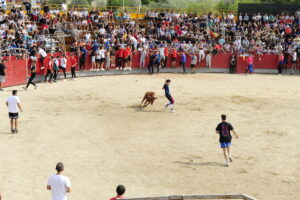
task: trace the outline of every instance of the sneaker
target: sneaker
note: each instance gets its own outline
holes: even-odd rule
[[[25,87],[22,88],[25,90],[27,90],[27,88]]]
[[[169,105],[167,104],[163,107],[165,107],[165,109],[167,109]]]
[[[172,110],[170,112],[174,113],[175,112],[174,109],[170,109]]]
[[[35,86],[35,90],[36,90],[38,86],[36,84]]]
[[[16,132],[15,131],[14,129],[11,129],[11,132],[12,134]]]
[[[15,129],[14,132],[17,133],[18,133],[18,129]]]
[[[229,161],[232,162],[233,162],[233,160],[230,156],[229,158]]]
[[[1,88],[0,91],[4,91],[5,90]]]
[[[131,67],[129,67],[128,70],[131,71]]]

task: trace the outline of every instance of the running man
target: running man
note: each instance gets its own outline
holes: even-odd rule
[[[30,69],[31,75],[26,86],[22,88],[24,88],[24,90],[27,90],[30,84],[32,84],[35,88],[36,89],[37,89],[37,85],[32,81],[36,78],[36,61],[32,61],[31,67]]]
[[[169,79],[168,78],[165,82],[165,83],[162,89],[165,90],[165,96],[170,102],[164,106],[166,107],[164,108],[168,108],[170,105],[171,109],[171,112],[174,112],[174,104],[175,102],[173,98],[170,93],[169,84],[170,86],[171,80]]]
[[[124,199],[123,195],[124,195],[126,190],[125,186],[122,185],[118,185],[116,189],[117,196],[110,199],[111,200]]]
[[[232,162],[232,160],[230,152],[231,141],[232,137],[230,133],[232,131],[237,139],[238,137],[238,136],[233,127],[230,123],[226,122],[226,115],[224,114],[221,115],[222,122],[218,124],[218,125],[216,128],[216,133],[219,134],[220,138],[219,137],[220,146],[223,150],[224,155],[226,164],[225,164],[228,168],[229,166],[229,162]]]
[[[13,90],[12,92],[12,96],[8,97],[6,103],[6,104],[8,108],[9,115],[11,127],[11,132],[14,133],[18,133],[18,121],[17,121],[19,116],[18,112],[18,108],[21,112],[23,111],[21,106],[19,97],[17,95],[17,90]]]

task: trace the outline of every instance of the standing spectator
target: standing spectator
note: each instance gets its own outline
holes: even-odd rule
[[[143,69],[145,67],[145,63],[146,59],[147,51],[145,47],[144,46],[140,52],[140,69]]]
[[[167,44],[165,44],[164,51],[165,58],[164,61],[163,66],[164,68],[168,66],[167,65],[169,54],[169,50]]]
[[[102,45],[100,48],[100,70],[102,71],[106,70],[104,69],[105,59],[105,50]]]
[[[237,139],[238,137],[238,136],[233,127],[230,123],[226,122],[226,115],[224,114],[221,115],[222,122],[218,124],[218,125],[216,128],[216,133],[219,134],[220,138],[219,137],[220,146],[223,150],[227,168],[229,166],[229,162],[232,162],[232,158],[231,156],[230,149],[232,137],[230,133],[232,131],[236,137]]]
[[[283,54],[284,54],[284,63],[283,68],[285,71],[286,72],[287,71],[287,67],[289,63],[289,58],[290,54],[289,54],[288,50],[285,50]]]
[[[79,70],[80,70],[84,71],[85,69],[85,64],[87,53],[87,51],[83,45],[81,48],[80,46],[81,55],[79,63]]]
[[[282,52],[280,52],[278,58],[279,62],[278,60],[278,73],[281,74],[282,74],[282,72],[284,65],[284,56]]]
[[[43,9],[45,14],[48,14],[49,13],[49,9],[48,0],[46,0],[43,4]]]
[[[199,63],[201,63],[205,58],[205,53],[202,47],[201,49],[200,47],[199,52]]]
[[[110,49],[109,49],[105,51],[105,69],[108,70],[110,69],[111,61],[111,54]]]
[[[54,73],[53,80],[55,83],[57,81],[57,77],[59,69],[59,57],[61,56],[56,56],[58,57],[54,58],[53,63],[53,69]]]
[[[131,49],[129,45],[127,45],[123,52],[123,61],[125,66],[123,67],[125,67],[124,70],[128,69],[129,71],[131,68]]]
[[[150,52],[150,60],[148,66],[148,70],[150,75],[151,73],[151,76],[154,72],[154,68],[156,56],[154,52]]]
[[[187,72],[186,71],[185,67],[186,61],[186,56],[185,52],[182,52],[181,55],[181,62],[183,70],[183,73]]]
[[[44,81],[46,84],[47,78],[50,74],[50,76],[49,81],[47,82],[51,83],[53,75],[54,58],[53,56],[52,56],[48,64],[47,69],[46,75]]]
[[[3,58],[1,56],[0,58],[0,91],[3,91],[3,85],[5,81],[6,77],[6,67],[3,62]]]
[[[194,52],[191,56],[191,68],[192,74],[195,74],[195,70],[197,62],[197,57],[195,53]]]
[[[77,62],[77,58],[75,53],[72,53],[71,56],[71,77],[74,81],[76,77],[76,70]]]
[[[250,55],[247,59],[247,68],[245,72],[246,73],[250,73],[250,74],[254,72],[253,67],[253,63],[254,59],[252,54],[250,54]]]
[[[178,51],[174,48],[171,49],[172,64],[172,68],[175,68],[176,66],[177,52]]]
[[[124,198],[123,195],[124,195],[126,190],[124,186],[122,185],[118,185],[116,189],[117,196],[110,199],[111,200],[123,199]]]
[[[60,58],[59,72],[61,70],[62,70],[64,75],[65,81],[66,79],[66,72],[67,62],[67,58],[65,54]]]
[[[22,88],[24,88],[26,91],[31,83],[35,88],[36,89],[37,89],[37,85],[32,81],[36,78],[36,61],[33,61],[31,65],[30,71],[31,73],[31,75],[26,86]]]
[[[157,73],[159,73],[160,65],[160,58],[161,60],[160,55],[158,50],[155,51],[154,65],[155,65],[157,69]]]
[[[32,14],[31,13],[31,4],[29,0],[27,0],[27,1],[23,3],[25,7],[27,14],[28,15]]]
[[[39,60],[41,64],[41,69],[44,69],[44,60],[47,56],[47,54],[40,46],[38,49],[38,53],[40,56]]]
[[[66,193],[70,193],[71,191],[71,185],[70,181],[68,177],[62,175],[63,171],[64,171],[64,167],[63,163],[59,162],[56,166],[56,169],[57,173],[49,177],[47,185],[47,190],[51,190],[51,192],[52,200],[67,200],[67,198]]]
[[[62,11],[65,13],[67,10],[67,5],[66,1],[63,1],[62,6]]]
[[[297,69],[297,53],[295,50],[292,55],[292,64],[291,69],[293,74],[294,74],[296,69]]]
[[[6,102],[7,108],[8,106],[8,111],[10,120],[11,130],[12,133],[18,133],[18,116],[19,118],[18,109],[22,112],[22,108],[20,103],[20,99],[17,95],[17,90],[13,90],[12,92],[12,96],[8,97]]]
[[[209,49],[206,53],[206,68],[207,68],[210,73],[211,71],[211,59],[212,59],[210,50]]]
[[[235,57],[234,53],[232,53],[230,59],[229,63],[230,61],[230,71],[228,72],[232,73],[235,73],[237,63],[236,56]]]

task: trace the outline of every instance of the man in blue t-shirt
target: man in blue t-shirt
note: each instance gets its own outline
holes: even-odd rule
[[[185,66],[187,57],[186,59],[186,56],[185,52],[182,52],[181,55],[181,62],[183,70],[183,73],[187,72],[186,71]]]
[[[170,86],[171,80],[169,79],[168,78],[165,82],[165,83],[162,89],[165,90],[165,96],[169,101],[169,103],[165,105],[165,108],[168,108],[170,105],[171,109],[171,112],[174,112],[174,106],[175,102],[173,98],[170,93],[169,84]]]

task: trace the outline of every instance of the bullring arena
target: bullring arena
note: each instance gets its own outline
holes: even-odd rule
[[[298,76],[256,75],[200,74],[192,75],[170,74],[151,75],[139,75],[108,76],[80,78],[76,81],[60,81],[55,84],[40,84],[37,90],[20,91],[19,95],[24,110],[20,119],[20,134],[10,134],[6,124],[7,116],[4,102],[0,105],[2,122],[0,126],[1,155],[0,159],[1,167],[0,180],[1,192],[11,199],[29,200],[34,199],[49,199],[49,194],[45,188],[48,175],[53,173],[53,167],[59,161],[65,162],[66,170],[65,174],[72,182],[72,192],[68,197],[75,200],[86,199],[110,199],[116,186],[121,183],[127,186],[126,197],[139,197],[178,194],[217,194],[244,193],[256,198],[269,200],[274,199],[286,200],[299,198],[299,164],[300,155],[298,149],[300,144],[298,139],[300,110],[299,100],[300,96],[300,80]],[[222,113],[226,113],[241,138],[233,140],[233,163],[229,168],[225,167],[218,141],[218,136],[214,131]],[[166,101],[161,89],[166,76],[172,80],[172,93],[176,101],[176,113],[171,113],[163,108]],[[154,104],[143,109],[138,106],[144,94],[147,90],[156,92],[158,99]],[[21,86],[9,87],[0,94],[2,101],[10,94],[10,90],[15,89],[21,90]]]
[[[300,96],[300,3],[296,0],[289,0],[289,4],[282,0],[250,0],[246,3],[242,0],[227,1],[217,0],[53,0],[38,1],[2,0],[0,7],[0,200],[199,200],[228,199],[251,200],[300,200],[300,164],[299,140]],[[9,119],[20,122],[18,126],[9,123]],[[144,97],[147,106],[140,106]]]

